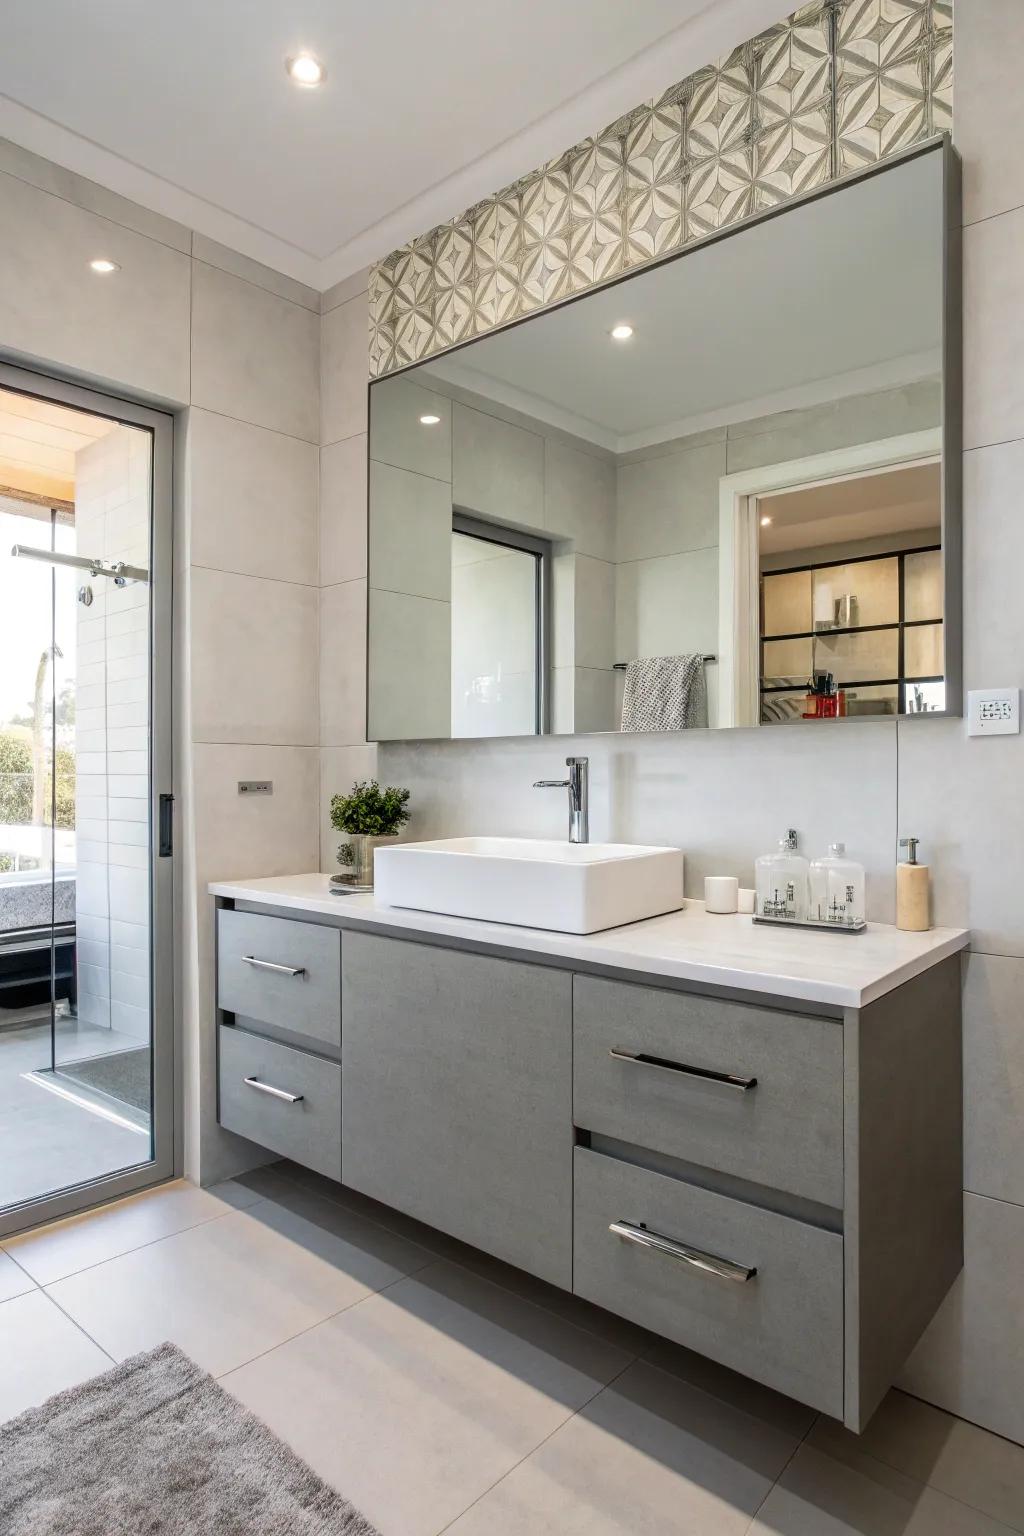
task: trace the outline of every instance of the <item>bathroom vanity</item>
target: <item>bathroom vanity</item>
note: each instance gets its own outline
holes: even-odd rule
[[[597,934],[568,935],[386,907],[372,895],[333,897],[323,875],[212,884],[216,900],[219,1121],[226,1128],[781,1391],[861,1430],[962,1267],[960,955],[969,938],[961,929],[910,935],[876,924],[860,937],[758,929],[747,916],[711,917],[700,907]]]

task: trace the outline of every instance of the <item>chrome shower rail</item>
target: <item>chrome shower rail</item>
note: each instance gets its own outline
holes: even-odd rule
[[[113,580],[117,586],[124,586],[130,581],[149,582],[149,573],[148,569],[119,562],[108,563],[102,560],[16,544],[11,549],[12,556],[26,558],[86,571],[93,577],[102,576]]]

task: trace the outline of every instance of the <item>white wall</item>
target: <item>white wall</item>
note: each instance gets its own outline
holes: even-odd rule
[[[184,1170],[207,1183],[267,1159],[264,1150],[218,1129],[215,1120],[212,903],[205,886],[215,876],[297,872],[317,864],[318,705],[317,692],[319,357],[320,295],[8,143],[0,140],[0,334],[5,358],[166,406],[176,414],[175,599],[177,701],[176,848],[182,1047],[178,1057],[184,1082]],[[273,778],[272,798],[238,799],[239,778]],[[100,279],[87,265],[99,253],[121,264],[118,273]],[[142,923],[142,893],[137,880],[124,920]],[[362,322],[365,373],[365,304]]]

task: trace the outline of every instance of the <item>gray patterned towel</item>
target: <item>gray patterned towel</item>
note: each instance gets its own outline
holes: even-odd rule
[[[677,730],[708,727],[707,698],[703,656],[698,654],[640,658],[629,663],[627,667],[622,709],[621,730],[625,732]]]

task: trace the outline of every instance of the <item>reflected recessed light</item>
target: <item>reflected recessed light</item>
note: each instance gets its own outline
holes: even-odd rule
[[[322,83],[326,76],[326,69],[314,55],[304,52],[286,60],[287,73],[294,82],[305,87],[315,87]]]
[[[760,518],[760,527],[766,527],[770,526],[772,522],[772,518],[766,515]]]
[[[101,274],[109,274],[120,270],[120,265],[107,258],[97,258],[90,261],[89,265],[92,271]]]
[[[421,424],[429,426],[434,425],[439,423],[441,419],[437,414],[422,414],[419,419]]]
[[[623,341],[632,337],[634,333],[632,326],[627,323],[621,323],[614,326],[611,331],[611,337],[618,341]]]

